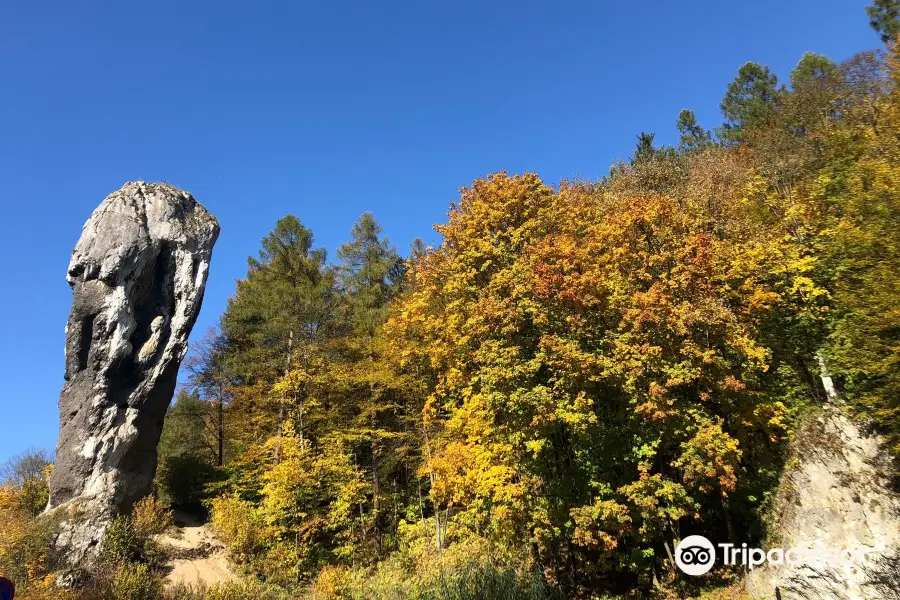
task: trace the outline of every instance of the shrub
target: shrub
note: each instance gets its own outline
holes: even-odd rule
[[[167,587],[163,599],[168,600],[245,600],[249,599],[258,600],[287,600],[288,596],[282,591],[258,582],[248,581],[223,584],[192,586],[180,583]]]
[[[108,527],[104,536],[102,553],[104,558],[113,565],[125,562],[137,562],[143,560],[145,538],[138,535],[135,526],[134,518],[130,515],[122,515],[115,518]]]
[[[19,500],[21,508],[27,512],[30,516],[34,517],[38,515],[46,508],[49,498],[49,487],[47,481],[44,477],[31,477],[23,483],[19,492]]]
[[[162,534],[173,525],[173,521],[172,512],[161,502],[151,496],[147,496],[135,504],[133,511],[134,519],[134,528],[137,535],[146,538]]]
[[[423,599],[448,600],[549,600],[559,598],[537,574],[521,574],[509,566],[497,566],[487,562],[468,564],[458,571],[443,579],[437,589],[429,590]]]
[[[136,563],[125,563],[116,570],[112,585],[112,595],[115,600],[157,600],[160,593],[160,583],[146,564]]]
[[[20,493],[12,488],[0,488],[0,552],[0,573],[10,579],[16,584],[18,592],[23,595],[30,590],[39,587],[46,576],[57,566],[58,558],[51,548],[51,540],[56,531],[56,520],[46,517],[32,519],[26,508],[22,507]]]
[[[241,560],[246,560],[259,550],[261,543],[261,530],[263,525],[252,505],[233,496],[217,497],[211,501],[211,523],[227,547],[232,557]]]
[[[404,541],[400,550],[368,572],[333,572],[325,569],[311,591],[333,592],[333,595],[312,596],[312,600],[342,600],[346,598],[356,600],[562,600],[558,592],[550,587],[535,569],[526,552],[498,547],[477,536],[466,536],[438,553],[420,544],[422,539],[412,535],[415,531],[410,528],[400,534]]]
[[[337,566],[326,566],[321,571],[314,583],[310,591],[310,600],[349,600],[352,598],[351,593],[352,575],[347,568]]]

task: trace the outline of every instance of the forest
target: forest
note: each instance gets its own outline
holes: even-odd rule
[[[216,327],[190,348],[181,388],[166,417],[153,498],[142,503],[108,532],[113,559],[97,597],[133,600],[152,598],[464,599],[739,598],[738,571],[722,568],[699,580],[680,577],[671,557],[678,540],[695,533],[736,542],[765,540],[773,496],[796,425],[830,399],[820,376],[831,376],[850,414],[880,434],[900,456],[900,50],[893,40],[900,31],[897,2],[877,0],[867,15],[887,46],[838,63],[812,52],[802,56],[785,83],[763,64],[744,63],[720,100],[723,123],[705,128],[688,109],[677,115],[678,146],[659,146],[651,133],[639,133],[633,153],[598,180],[546,183],[535,173],[492,173],[463,187],[440,225],[440,245],[397,250],[372,213],[362,214],[332,259],[297,215],[280,218],[249,263]],[[36,518],[44,506],[49,457],[7,474],[0,496],[0,572],[13,575],[22,599],[83,597],[56,586],[46,542],[53,526]],[[243,582],[202,590],[161,591],[151,533],[164,526],[171,506],[206,513]]]

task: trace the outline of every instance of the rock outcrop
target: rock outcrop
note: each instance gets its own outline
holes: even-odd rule
[[[779,588],[780,600],[814,599],[819,600],[884,600],[900,598],[900,497],[891,488],[889,479],[891,471],[890,460],[877,436],[866,435],[857,424],[844,415],[839,404],[833,403],[806,420],[796,436],[791,457],[783,474],[776,497],[774,518],[768,548],[797,548],[807,551],[815,548],[860,550],[868,553],[863,563],[838,558],[799,565],[767,565],[750,573],[746,580],[747,590],[756,598],[776,598],[775,589]]]
[[[186,353],[188,337],[200,310],[213,246],[220,230],[217,220],[189,194],[166,184],[132,182],[105,198],[86,223],[70,261],[67,278],[74,294],[66,331],[65,380],[59,401],[60,428],[55,467],[51,475],[49,510],[64,511],[64,522],[57,543],[74,566],[93,553],[110,520],[149,492],[157,463],[157,448],[166,411],[174,392],[180,364]]]

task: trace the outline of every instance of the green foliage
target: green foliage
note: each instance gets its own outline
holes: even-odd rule
[[[814,85],[820,82],[832,80],[840,75],[839,68],[836,63],[824,56],[809,52],[806,52],[791,73],[790,78],[791,86],[792,90],[796,91],[806,87]]]
[[[158,568],[164,558],[160,547],[153,536],[163,531],[171,522],[163,507],[155,503],[150,504],[144,502],[138,504],[138,509],[134,514],[120,515],[113,519],[104,535],[101,552],[102,564],[109,568],[114,568],[124,563],[139,563]]]
[[[347,305],[347,323],[357,333],[373,336],[386,319],[388,303],[398,290],[403,274],[403,261],[388,239],[381,237],[382,229],[371,213],[367,212],[360,217],[351,230],[351,241],[339,247],[337,253],[340,263],[337,269],[339,285]]]
[[[201,400],[196,390],[192,393],[182,390],[168,410],[158,450],[158,466],[155,481],[157,492],[163,502],[173,506],[183,506],[196,505],[206,498],[206,488],[216,477],[217,448],[213,433],[208,426],[208,419],[213,406],[209,403]]]
[[[242,581],[234,583],[210,585],[188,586],[180,583],[168,586],[163,596],[164,600],[288,600],[289,596],[282,590],[253,581]]]
[[[677,123],[677,128],[680,134],[679,149],[683,152],[690,152],[700,150],[709,147],[712,143],[712,137],[710,132],[702,128],[697,122],[693,111],[686,109],[679,112]]]
[[[900,456],[900,323],[897,276],[900,269],[900,249],[895,232],[900,225],[900,142],[900,92],[896,87],[900,79],[900,61],[895,51],[888,64],[894,87],[890,93],[877,99],[872,107],[879,115],[877,122],[869,119],[869,106],[863,105],[849,112],[842,127],[829,132],[824,139],[825,150],[837,157],[821,169],[809,187],[807,199],[818,220],[818,240],[823,250],[823,272],[833,290],[834,312],[828,348],[828,368],[844,385],[856,410],[886,435],[896,456]]]
[[[897,0],[874,0],[872,4],[867,6],[866,10],[870,20],[870,24],[880,36],[882,41],[886,43],[894,43],[900,33],[900,2]]]
[[[171,506],[196,506],[207,498],[206,488],[216,477],[217,473],[214,467],[207,461],[193,454],[168,456],[163,458],[157,472],[156,481],[158,492],[162,501]]]
[[[736,77],[728,86],[725,96],[719,106],[725,118],[725,122],[719,136],[724,140],[730,142],[738,142],[742,140],[747,130],[766,126],[773,118],[779,99],[783,92],[777,88],[777,77],[769,68],[753,62],[748,62],[741,66]]]
[[[113,578],[111,588],[113,600],[157,600],[160,595],[161,584],[146,564],[138,563],[125,563],[118,567]]]
[[[642,132],[637,136],[638,142],[632,160],[633,164],[643,162],[652,159],[658,151],[653,145],[655,134],[651,133]]]
[[[427,592],[421,596],[422,600],[550,600],[560,597],[549,588],[543,578],[536,574],[529,578],[522,578],[514,569],[507,567],[499,567],[489,564],[470,564],[459,572],[450,574],[443,579],[438,589]]]
[[[229,348],[228,364],[236,376],[248,381],[268,377],[273,378],[283,367],[291,344],[301,346],[316,339],[319,331],[327,324],[329,301],[333,278],[325,269],[326,253],[324,249],[313,249],[313,235],[295,216],[288,215],[277,222],[272,232],[263,239],[259,257],[248,259],[249,270],[247,278],[239,282],[237,292],[231,300],[222,320],[222,326]]]
[[[103,553],[106,560],[111,564],[118,564],[126,562],[139,562],[143,560],[146,538],[140,535],[135,528],[134,519],[131,515],[120,515],[111,522],[106,531],[103,542]]]
[[[46,507],[49,499],[49,493],[48,478],[44,476],[28,478],[20,489],[20,506],[32,516],[36,516],[42,512]]]
[[[305,598],[309,600],[419,600],[517,599],[554,600],[561,597],[535,570],[534,565],[525,554],[494,546],[482,539],[464,535],[442,552],[436,552],[421,543],[425,541],[418,526],[404,525],[401,545],[393,555],[372,568],[349,568],[341,566],[328,566],[322,569]]]

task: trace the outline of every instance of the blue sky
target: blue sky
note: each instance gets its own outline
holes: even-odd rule
[[[85,220],[106,195],[131,179],[164,180],[190,191],[218,217],[222,226],[195,339],[217,319],[260,241],[278,218],[290,212],[300,217],[332,256],[361,212],[372,210],[402,252],[415,236],[436,243],[431,225],[442,220],[459,187],[493,170],[536,171],[550,184],[571,177],[593,178],[606,173],[612,160],[630,154],[638,131],[656,132],[658,142],[676,141],[675,119],[681,108],[692,108],[706,127],[719,125],[718,102],[740,65],[750,59],[770,66],[784,79],[805,50],[840,59],[880,45],[859,1],[805,0],[605,2],[601,1],[309,2],[156,1],[143,3],[37,0],[0,3],[0,253],[5,265],[0,294],[0,460],[31,446],[54,448],[58,425],[57,400],[63,373],[64,330],[71,295],[65,280],[67,262]]]

